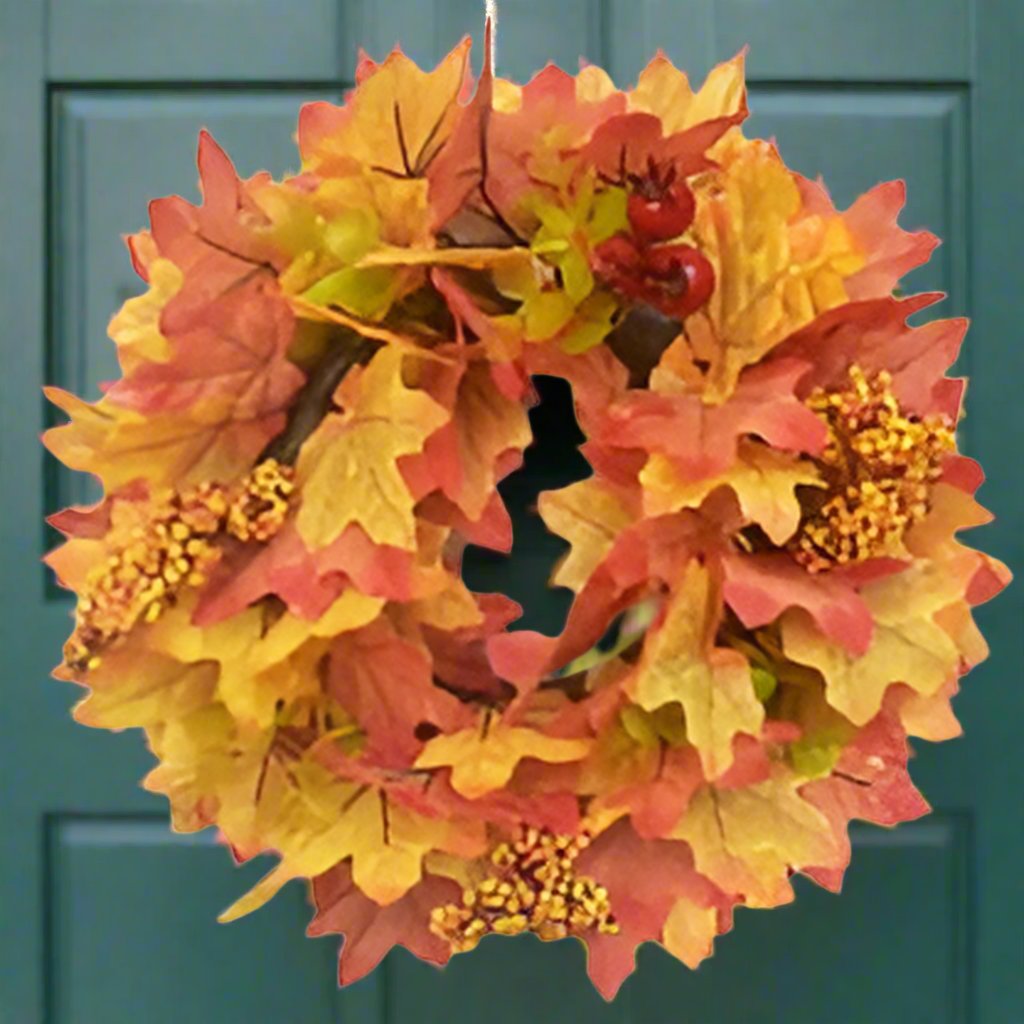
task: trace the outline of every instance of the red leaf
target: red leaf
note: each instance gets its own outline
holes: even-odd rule
[[[818,454],[826,443],[826,425],[793,394],[797,381],[809,369],[806,363],[794,360],[780,361],[746,370],[729,402],[718,406],[707,405],[697,394],[663,395],[648,391],[632,391],[608,407],[587,409],[597,421],[589,432],[593,443],[615,448],[636,448],[669,456],[683,478],[695,480],[723,474],[735,461],[739,439],[749,433],[760,437],[776,448]]]
[[[730,899],[695,870],[689,846],[684,842],[641,839],[626,820],[622,820],[601,834],[577,861],[579,873],[591,876],[607,888],[613,912],[621,930],[616,936],[587,933],[582,937],[589,950],[588,971],[594,984],[606,999],[613,998],[621,984],[634,969],[636,947],[646,941],[659,941],[668,915],[677,900],[686,899],[701,907],[716,907],[719,911],[719,932],[731,927]]]
[[[420,959],[439,965],[447,962],[451,954],[450,945],[429,931],[430,912],[434,907],[457,901],[462,897],[460,887],[450,879],[428,874],[403,897],[383,908],[366,896],[353,883],[349,863],[343,863],[313,880],[313,896],[317,913],[307,929],[307,935],[314,937],[337,933],[344,936],[339,962],[339,983],[346,986],[367,975],[395,945],[402,945]]]
[[[774,621],[787,608],[796,606],[807,610],[827,637],[856,655],[864,655],[870,644],[873,632],[873,622],[869,609],[852,586],[826,574],[811,575],[786,555],[780,553],[754,555],[734,554],[723,558],[725,572],[724,595],[726,601],[748,628],[757,628]]]
[[[918,818],[930,812],[930,807],[913,784],[907,771],[908,749],[905,734],[897,719],[884,712],[871,721],[844,750],[830,777],[809,783],[801,791],[801,795],[826,815],[844,846],[849,860],[849,842],[846,832],[849,821],[855,818],[890,826]],[[805,872],[828,889],[840,891],[843,868],[812,868]]]
[[[424,743],[414,735],[418,726],[425,722],[448,734],[469,727],[475,719],[469,707],[434,684],[432,660],[427,650],[399,636],[387,620],[379,619],[367,627],[338,637],[333,644],[325,688],[361,725],[368,737],[367,758],[390,768],[408,768],[422,749]]]

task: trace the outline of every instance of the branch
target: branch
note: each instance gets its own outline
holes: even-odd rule
[[[630,371],[629,386],[634,387],[645,387],[653,369],[658,363],[663,353],[681,332],[681,325],[679,321],[667,317],[649,305],[643,304],[633,307],[607,337],[606,342],[616,356]]]
[[[340,382],[352,367],[368,360],[379,347],[378,343],[360,337],[353,332],[345,332],[328,350],[310,374],[289,412],[285,429],[269,442],[257,461],[263,461],[272,458],[283,464],[294,464],[302,445],[323,419],[331,407],[333,393]]]

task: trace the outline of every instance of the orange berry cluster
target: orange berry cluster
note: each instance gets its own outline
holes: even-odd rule
[[[464,890],[461,905],[454,903],[434,908],[431,917],[431,932],[448,941],[455,952],[471,951],[487,933],[513,935],[531,931],[545,941],[556,940],[594,928],[605,934],[617,934],[618,927],[612,914],[607,890],[590,878],[575,874],[574,861],[591,840],[585,833],[578,836],[557,835],[534,828],[524,828],[517,840],[500,844],[491,854],[492,872],[475,886]]]
[[[940,475],[943,456],[955,448],[954,431],[946,417],[905,415],[892,391],[892,376],[884,370],[869,378],[857,364],[849,368],[849,385],[839,391],[814,390],[806,404],[828,424],[828,444],[819,461],[827,486],[822,504],[806,515],[793,544],[795,556],[811,573],[880,556],[900,556],[904,534],[928,512],[929,485]]]
[[[268,541],[284,522],[293,485],[293,470],[270,459],[259,464],[241,483],[232,486],[205,482],[183,492],[168,490],[152,497],[142,516],[119,528],[116,523],[107,539],[111,549],[106,559],[91,570],[78,603],[75,629],[64,648],[66,665],[78,672],[96,668],[101,662],[101,651],[131,630],[139,622],[152,623],[174,602],[176,593],[185,586],[201,586],[222,554],[216,539],[226,533],[244,541]]]

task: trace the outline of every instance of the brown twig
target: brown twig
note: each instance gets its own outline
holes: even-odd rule
[[[349,332],[335,342],[328,350],[309,376],[288,414],[286,426],[264,449],[258,461],[272,458],[283,464],[294,464],[303,443],[313,432],[329,411],[333,394],[338,385],[351,368],[368,360],[379,347],[378,343]]]

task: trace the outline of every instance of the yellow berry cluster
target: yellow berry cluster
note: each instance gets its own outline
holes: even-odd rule
[[[275,536],[287,516],[289,499],[294,489],[294,473],[290,467],[283,466],[273,459],[267,459],[258,465],[242,483],[241,491],[236,497],[229,508],[226,528],[229,533],[241,540],[264,542]]]
[[[956,447],[953,429],[946,418],[939,416],[918,417],[904,413],[892,390],[892,376],[884,370],[869,378],[858,365],[849,369],[849,385],[838,391],[815,390],[806,403],[828,425],[828,444],[819,462],[827,486],[821,496],[821,504],[808,512],[793,543],[795,556],[811,573],[880,556],[901,554],[904,533],[928,512],[929,485],[939,476],[942,457]]]
[[[513,935],[531,931],[547,942],[595,928],[605,934],[617,934],[618,927],[612,914],[607,890],[590,878],[575,874],[574,862],[590,840],[585,833],[578,836],[557,835],[533,828],[524,828],[516,841],[502,843],[491,853],[492,872],[474,887],[464,890],[461,903],[436,907],[431,913],[431,931],[450,943],[454,952],[465,952],[474,948],[483,936],[490,933]]]
[[[236,486],[204,482],[183,492],[168,490],[152,497],[143,515],[126,527],[114,527],[107,540],[112,553],[90,572],[77,607],[76,626],[64,649],[65,661],[74,672],[95,669],[101,662],[101,651],[133,628],[139,622],[152,623],[174,602],[176,593],[185,586],[201,586],[222,553],[216,542],[219,534],[228,533],[242,540],[268,541],[284,523],[293,475],[291,468],[267,459]]]

